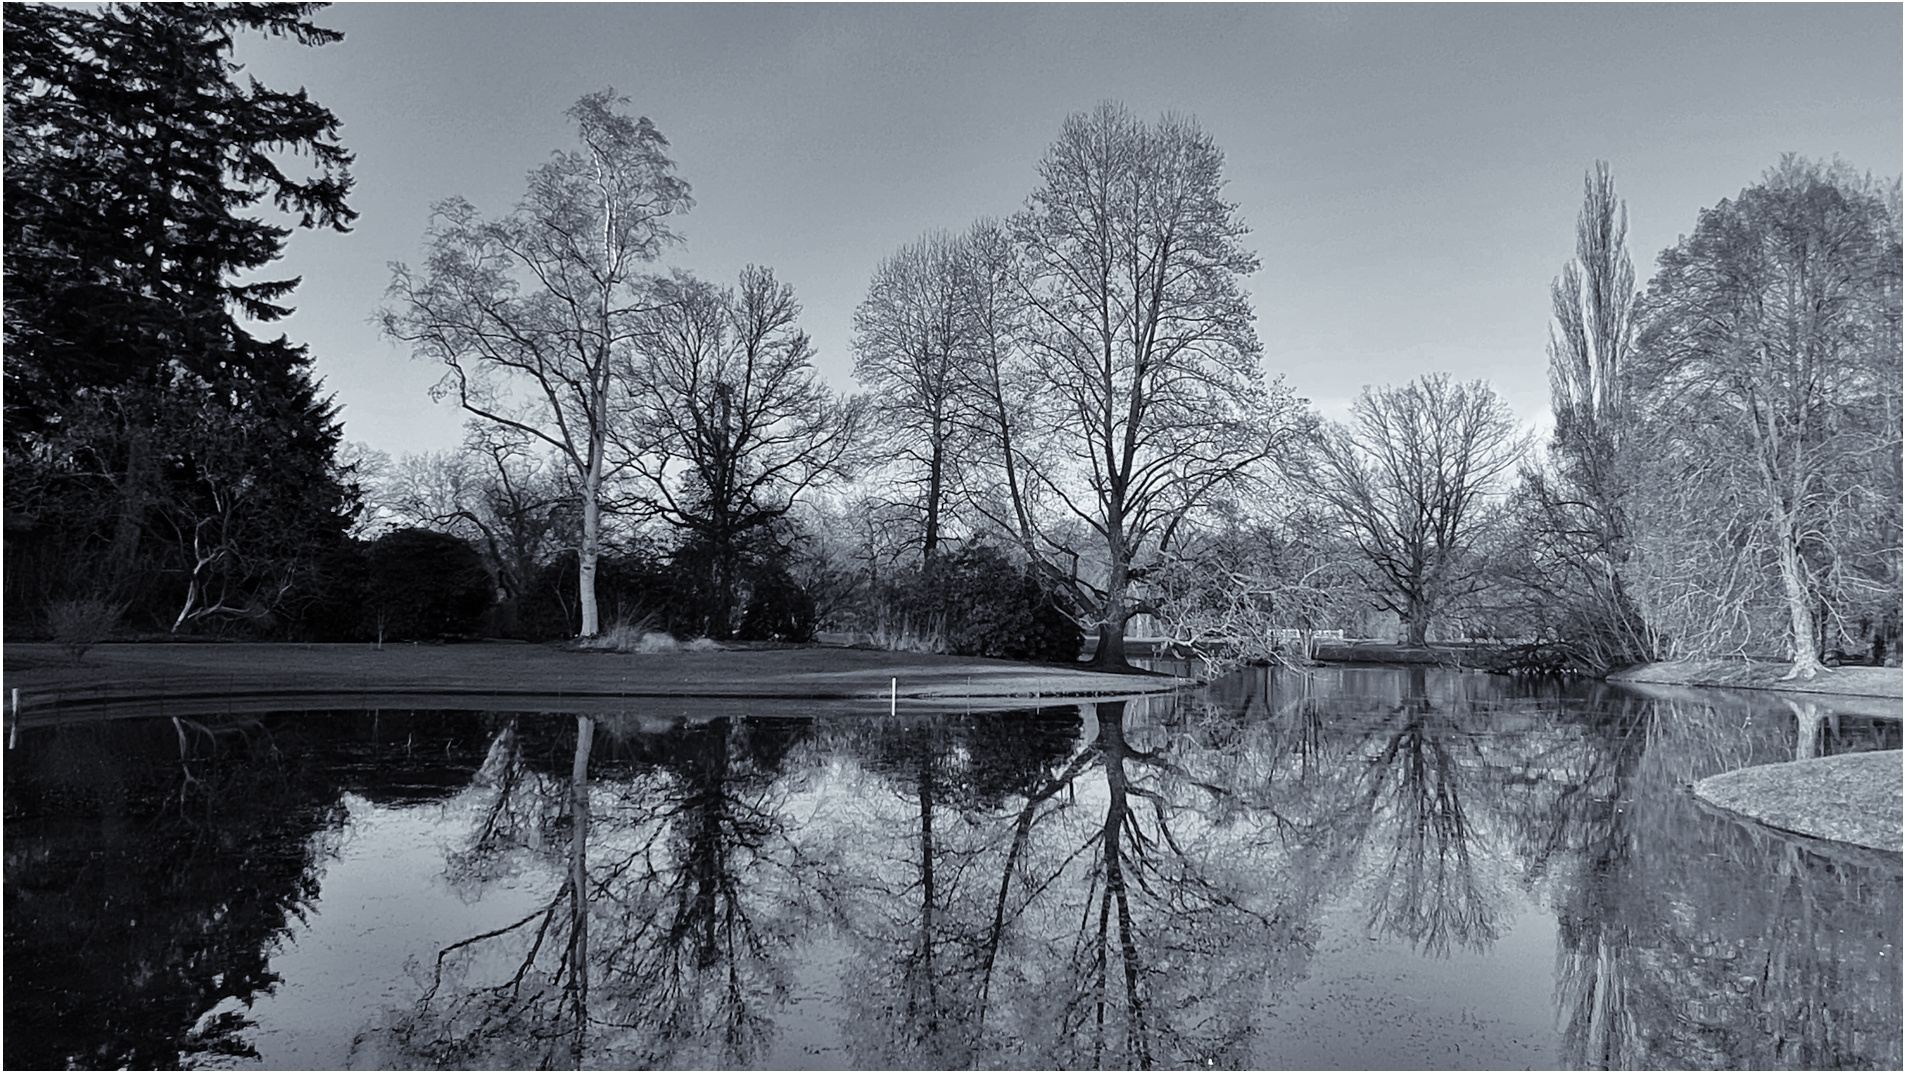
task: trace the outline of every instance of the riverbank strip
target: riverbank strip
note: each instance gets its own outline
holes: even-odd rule
[[[1812,678],[1783,679],[1790,664],[1722,659],[1669,661],[1636,666],[1610,674],[1607,680],[1620,683],[1762,690],[1788,693],[1890,698],[1899,701],[1903,696],[1903,668],[1850,666],[1823,669]]]
[[[442,645],[285,644],[281,643],[181,644],[103,644],[88,650],[78,665],[59,645],[7,644],[3,652],[9,717],[26,726],[74,715],[162,700],[269,710],[273,706],[301,707],[329,697],[394,702],[432,697],[460,699],[458,706],[492,707],[535,700],[596,705],[627,700],[745,701],[775,699],[864,702],[909,700],[934,706],[1016,707],[1053,698],[1107,699],[1164,692],[1196,684],[1189,679],[972,658],[838,648],[727,649],[650,654],[580,651],[559,646],[497,643]]]
[[[1902,850],[1902,754],[1900,750],[1848,754],[1745,768],[1712,776],[1695,783],[1694,793],[1704,801],[1780,830],[1898,855]]]

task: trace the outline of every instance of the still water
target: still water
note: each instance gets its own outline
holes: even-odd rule
[[[11,1068],[668,1067],[1901,1068],[1901,859],[1836,848],[1746,825],[1697,802],[1688,784],[1719,771],[1811,754],[1900,747],[1900,723],[1749,692],[1642,694],[1600,685],[1545,685],[1446,671],[1338,668],[1307,674],[1252,670],[1183,697],[981,714],[829,714],[775,701],[743,716],[357,710],[117,720],[21,732],[5,763],[5,1065]]]

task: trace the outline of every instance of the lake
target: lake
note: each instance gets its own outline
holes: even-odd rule
[[[349,710],[103,720],[19,731],[5,764],[5,1065],[11,1067],[1412,1068],[1901,1068],[1901,859],[1760,829],[1702,804],[1687,789],[1707,774],[1802,756],[1901,747],[1900,722],[1773,694],[1683,690],[1657,694],[1439,670],[1337,667],[1307,673],[1253,669],[1181,696],[998,712],[874,715],[768,701],[740,714],[673,706],[617,713]]]

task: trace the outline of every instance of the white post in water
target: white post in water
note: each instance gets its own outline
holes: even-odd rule
[[[14,748],[17,740],[17,728],[19,716],[19,687],[13,687],[11,697],[11,719],[9,729],[8,749]]]
[[[895,716],[897,707],[897,678],[890,678],[890,716]]]

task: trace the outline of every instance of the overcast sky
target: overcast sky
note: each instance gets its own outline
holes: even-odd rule
[[[1267,368],[1334,418],[1364,384],[1400,383],[1432,370],[1488,379],[1526,422],[1546,425],[1547,287],[1570,255],[1585,169],[1609,159],[1631,216],[1630,248],[1645,281],[1659,252],[1693,227],[1698,211],[1749,186],[1785,151],[1842,158],[1859,169],[1898,176],[1902,158],[1902,8],[1898,5],[970,5],[344,4],[320,11],[316,22],[346,33],[343,43],[310,50],[284,41],[242,41],[238,55],[251,74],[276,89],[302,86],[342,119],[344,144],[357,153],[354,232],[295,234],[283,267],[305,278],[284,331],[313,348],[321,377],[342,405],[347,437],[395,454],[456,446],[463,418],[426,394],[440,371],[383,339],[369,322],[389,281],[389,261],[420,263],[429,204],[455,194],[500,215],[521,195],[525,173],[572,140],[563,111],[581,95],[611,85],[662,130],[698,204],[678,225],[688,244],[663,260],[727,283],[747,263],[765,264],[795,288],[826,379],[851,390],[850,318],[877,261],[920,234],[1018,210],[1035,184],[1034,167],[1068,114],[1114,98],[1148,119],[1168,110],[1194,115],[1227,154],[1226,177],[1264,267],[1250,281]]]

